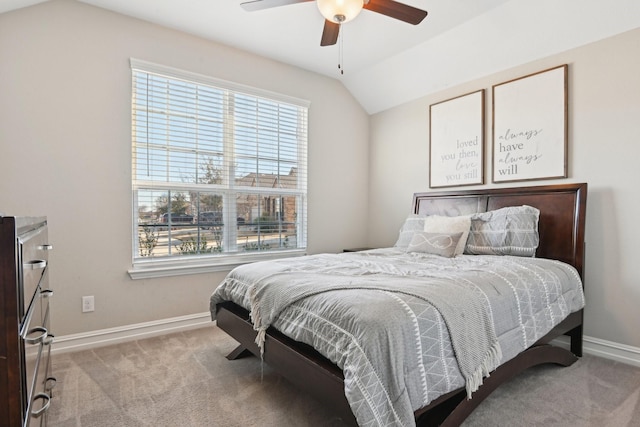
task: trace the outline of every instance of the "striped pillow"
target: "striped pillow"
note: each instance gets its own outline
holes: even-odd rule
[[[424,227],[424,221],[427,215],[422,215],[410,214],[405,220],[399,232],[399,235],[394,247],[401,249],[406,250],[412,239],[415,233],[423,231]]]
[[[507,207],[482,213],[478,213],[471,216],[471,226],[464,252],[468,254],[485,255],[510,255],[528,257],[534,257],[539,243],[538,225],[539,209],[530,206],[525,205],[516,207]]]

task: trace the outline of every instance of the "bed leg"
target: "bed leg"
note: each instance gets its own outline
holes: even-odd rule
[[[239,346],[235,348],[235,349],[225,357],[229,360],[235,360],[250,356],[253,354],[243,346],[239,344]]]
[[[567,334],[570,338],[570,349],[573,354],[581,358],[583,354],[583,326],[581,323],[580,325],[568,332]]]

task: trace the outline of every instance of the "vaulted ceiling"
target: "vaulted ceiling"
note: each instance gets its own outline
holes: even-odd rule
[[[428,11],[430,15],[420,24],[415,26],[366,10],[341,28],[341,38],[335,46],[321,47],[320,42],[324,20],[313,1],[246,13],[240,6],[240,0],[79,0],[85,3],[189,33],[334,78],[339,79],[369,113],[374,113],[448,87],[623,32],[640,27],[640,0],[536,0],[397,0],[403,3]],[[1,0],[0,13],[42,2],[42,0]],[[339,61],[345,74],[340,74],[338,66]]]

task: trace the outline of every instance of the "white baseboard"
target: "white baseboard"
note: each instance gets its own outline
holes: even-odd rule
[[[62,336],[56,336],[52,350],[53,353],[59,353],[83,350],[129,341],[148,338],[155,336],[198,328],[213,325],[209,312],[183,316],[155,321],[129,325],[118,327]]]
[[[635,366],[640,367],[640,348],[587,336],[583,336],[583,353],[608,359]],[[569,348],[570,341],[568,337],[564,336],[551,341],[556,344],[565,348]]]
[[[142,339],[165,334],[204,327],[212,324],[209,311],[196,314],[131,325],[57,337],[52,348],[52,352],[57,353],[89,349],[133,340]],[[584,335],[583,348],[584,353],[613,360],[640,367],[640,348],[617,343]],[[569,348],[569,337],[560,337],[552,342],[562,347]]]

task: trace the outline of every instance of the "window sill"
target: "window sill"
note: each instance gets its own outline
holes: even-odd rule
[[[142,261],[135,263],[132,269],[128,270],[129,277],[134,280],[155,278],[207,273],[229,271],[238,266],[244,264],[260,261],[272,260],[306,255],[306,251],[302,249],[298,250],[282,251],[275,253],[269,253],[233,255],[221,257],[206,257],[183,260],[164,259],[162,260]]]

